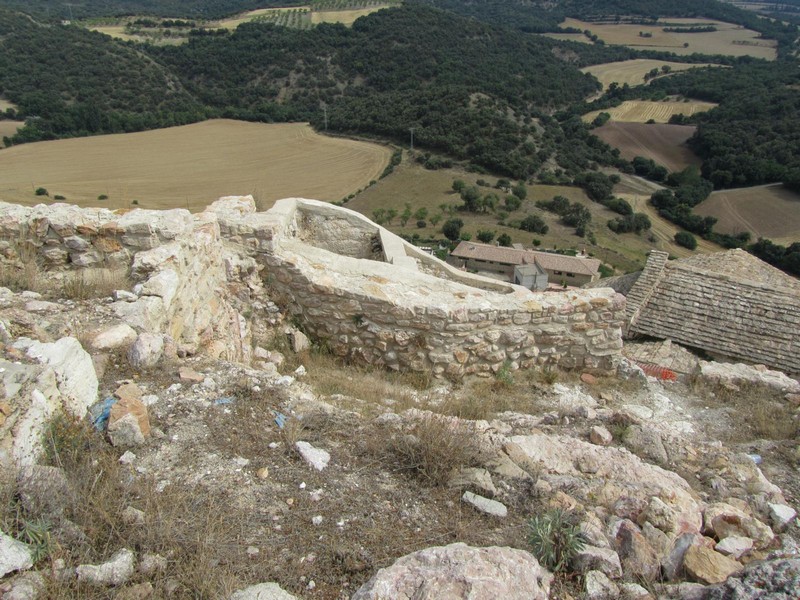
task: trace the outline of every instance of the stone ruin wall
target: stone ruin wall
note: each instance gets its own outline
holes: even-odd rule
[[[246,362],[250,359],[250,335],[247,321],[225,301],[224,289],[246,299],[248,278],[260,278],[274,299],[297,318],[307,332],[338,355],[395,369],[426,370],[453,378],[474,373],[492,373],[504,368],[556,367],[601,372],[613,372],[621,353],[625,298],[608,289],[536,295],[522,288],[464,273],[434,259],[355,212],[314,201],[295,199],[280,200],[269,212],[257,213],[251,197],[230,197],[218,201],[196,216],[185,210],[153,211],[137,209],[121,215],[104,209],[82,209],[68,205],[27,207],[0,203],[0,253],[10,259],[32,250],[48,269],[130,266],[137,300],[116,303],[119,316],[140,331],[162,332],[195,350]]]

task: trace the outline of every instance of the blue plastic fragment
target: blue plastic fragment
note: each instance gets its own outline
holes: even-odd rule
[[[230,396],[231,397],[221,397],[214,401],[215,406],[216,405],[223,405],[232,404],[234,401],[234,397]]]
[[[92,424],[97,431],[104,431],[107,427],[111,409],[113,405],[117,403],[117,398],[109,397],[92,406],[89,411],[92,419]]]
[[[275,418],[274,420],[279,429],[283,429],[285,425],[285,423],[288,417],[279,412],[273,411],[274,416],[275,414]]]
[[[762,459],[761,455],[757,454],[748,454],[747,456],[757,465],[761,464],[762,463]]]

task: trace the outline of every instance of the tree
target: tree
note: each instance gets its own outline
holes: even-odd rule
[[[414,218],[417,220],[425,220],[427,217],[429,212],[427,208],[423,207],[418,209],[414,212]]]
[[[520,224],[520,229],[535,233],[546,234],[549,228],[542,218],[537,215],[529,215],[523,219]]]
[[[674,239],[675,243],[690,250],[696,249],[697,245],[697,241],[695,237],[690,233],[685,231],[679,231],[674,235]]]
[[[497,239],[500,246],[507,247],[511,247],[512,243],[512,239],[511,238],[507,233],[502,233]]]
[[[482,206],[480,190],[475,186],[471,186],[462,190],[461,197],[464,202],[463,209],[469,212],[478,212]]]
[[[448,240],[455,241],[460,238],[461,229],[464,224],[462,220],[458,218],[450,218],[443,225],[442,232]]]
[[[520,208],[522,200],[516,196],[512,195],[507,195],[504,202],[504,205],[507,210],[512,212]]]
[[[412,211],[410,203],[406,203],[403,213],[400,216],[401,226],[405,227],[408,221],[412,215]]]
[[[392,220],[396,217],[398,213],[397,209],[393,208],[386,210],[386,222],[391,225]]]
[[[521,200],[524,200],[527,196],[527,189],[524,182],[520,182],[512,188],[512,194]]]
[[[459,179],[455,179],[452,183],[452,190],[460,195],[466,187],[466,183],[463,180]]]
[[[477,234],[477,239],[482,242],[488,244],[494,239],[495,235],[494,231],[483,230],[479,230]]]

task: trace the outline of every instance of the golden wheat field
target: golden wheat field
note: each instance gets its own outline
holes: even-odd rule
[[[651,120],[657,123],[667,123],[671,116],[681,114],[688,116],[709,110],[718,105],[714,103],[695,101],[684,101],[673,100],[660,102],[648,101],[624,101],[619,106],[602,110],[593,111],[582,116],[583,122],[590,122],[603,111],[611,114],[611,120],[619,122],[630,122],[645,123]]]
[[[788,244],[800,241],[800,195],[792,192],[779,183],[761,186],[715,191],[692,211],[701,216],[711,216],[719,219],[714,229],[723,233],[736,234],[746,231],[750,232],[753,240],[762,237],[771,239],[777,243]]]
[[[661,70],[665,66],[670,67],[670,73],[696,68],[722,66],[711,63],[692,64],[669,61],[662,61],[650,59],[632,59],[630,60],[601,64],[583,68],[582,72],[591,74],[600,81],[605,90],[613,83],[620,85],[627,84],[631,87],[645,83],[644,76],[653,69]]]
[[[134,204],[142,208],[160,209],[180,207],[198,211],[221,196],[253,194],[264,209],[282,197],[298,196],[329,201],[339,200],[377,180],[388,163],[392,150],[381,145],[319,135],[307,124],[264,124],[225,120],[214,120],[190,125],[152,131],[25,144],[0,151],[0,200],[32,205],[42,202],[43,197],[34,195],[35,188],[44,187],[52,202],[55,195],[63,195],[68,202],[84,206],[105,206],[111,208],[127,208]],[[99,195],[106,195],[109,199],[97,200]]]
[[[561,27],[574,27],[583,30],[589,30],[607,44],[622,45],[638,49],[668,51],[680,55],[687,55],[695,53],[728,55],[733,56],[750,56],[774,61],[777,54],[777,43],[773,40],[758,39],[759,33],[733,24],[707,19],[689,19],[675,18],[661,19],[657,25],[595,23],[569,18],[561,23]],[[716,27],[718,31],[698,33],[664,32],[663,28],[669,26],[689,27],[710,25]],[[648,37],[641,37],[639,33],[652,35]]]
[[[393,5],[388,4],[384,5],[378,5],[365,8],[349,10],[325,11],[314,11],[311,15],[311,20],[312,24],[327,23],[340,23],[349,26],[353,24],[356,19],[368,15],[384,8],[387,8]]]
[[[4,136],[10,136],[14,135],[19,127],[20,127],[24,124],[18,121],[2,120],[0,123],[0,139],[1,141]],[[1,148],[3,144],[0,140],[0,146]]]

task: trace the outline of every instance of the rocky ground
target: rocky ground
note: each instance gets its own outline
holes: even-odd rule
[[[597,379],[581,373],[500,371],[495,376],[456,383],[341,364],[294,329],[261,288],[248,297],[254,359],[247,365],[192,352],[163,337],[137,333],[118,318],[125,291],[82,300],[0,289],[3,452],[25,466],[4,483],[0,513],[0,590],[5,598],[449,598],[788,598],[800,597],[800,564],[795,507],[800,499],[797,408],[799,383],[766,370],[704,363],[676,348],[629,345],[631,359],[675,368],[675,380],[649,377],[632,361],[625,361],[618,377]],[[96,390],[87,419],[74,420],[46,407],[58,395],[67,409],[82,401],[95,376]],[[43,452],[20,441],[41,425]]]

